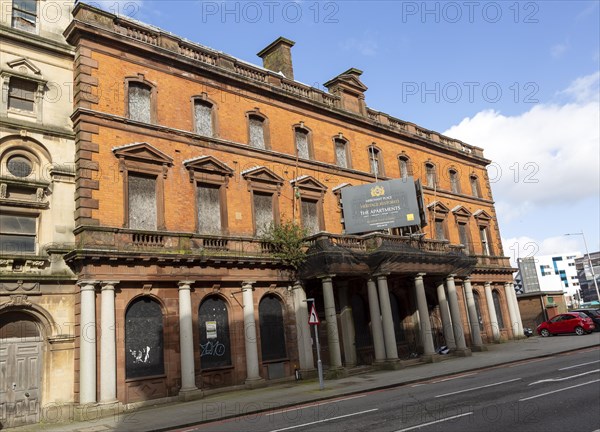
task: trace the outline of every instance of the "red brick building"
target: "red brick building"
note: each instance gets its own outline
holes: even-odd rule
[[[425,360],[436,361],[435,349],[444,344],[462,356],[490,341],[522,335],[509,261],[503,254],[483,150],[367,107],[362,72],[353,68],[326,82],[327,92],[294,81],[290,41],[281,37],[259,53],[265,66],[259,67],[151,27],[79,3],[65,36],[76,49],[74,126],[77,139],[76,248],[66,259],[79,276],[78,398],[80,404],[115,401],[130,404],[150,399],[197,396],[204,389],[241,384],[260,385],[265,381],[293,376],[295,367],[312,374],[315,365],[307,319],[306,297],[316,299],[326,367],[330,376],[343,375],[348,368],[366,363],[396,368],[414,351]],[[340,190],[346,187],[411,176],[421,180],[429,225],[416,235],[401,230],[348,236],[344,231]],[[266,225],[292,219],[310,231],[308,261],[296,282],[260,235]]]

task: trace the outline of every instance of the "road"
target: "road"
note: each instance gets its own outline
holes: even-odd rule
[[[590,432],[600,430],[600,348],[595,347],[549,357],[532,359],[518,363],[429,380],[384,390],[372,391],[324,401],[178,429],[182,432],[254,431],[259,432],[330,432],[334,431],[405,432],[416,430],[427,432],[475,431],[479,432],[512,431],[541,432],[571,430]]]

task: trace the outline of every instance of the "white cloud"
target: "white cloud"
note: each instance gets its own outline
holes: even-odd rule
[[[516,267],[516,262],[518,258],[523,258],[537,256],[556,255],[570,253],[579,257],[583,255],[580,251],[581,241],[579,237],[569,237],[561,235],[540,240],[525,236],[510,238],[503,238],[502,241],[504,251],[504,255],[510,257],[511,264]]]
[[[556,58],[560,58],[567,51],[569,47],[568,43],[560,43],[551,47],[551,50],[550,50],[552,57]]]
[[[562,104],[538,104],[526,112],[515,116],[505,116],[494,110],[482,111],[447,130],[444,134],[484,148],[485,155],[494,162],[488,169],[499,217],[503,223],[523,217],[533,210],[545,207],[571,205],[590,197],[598,197],[600,193],[600,127],[599,123],[600,113],[597,90],[600,72],[576,80],[562,93],[573,101]]]

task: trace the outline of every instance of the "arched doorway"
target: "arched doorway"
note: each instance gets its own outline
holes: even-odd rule
[[[0,314],[0,399],[5,405],[2,422],[3,427],[13,427],[36,423],[40,422],[40,400],[41,396],[43,339],[40,329],[41,325],[32,315],[18,311],[11,311]]]

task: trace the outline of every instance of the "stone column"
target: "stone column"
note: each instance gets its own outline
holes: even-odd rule
[[[310,325],[308,323],[308,305],[306,301],[306,294],[299,282],[296,282],[293,288],[295,310],[296,314],[297,336],[299,356],[299,368],[304,371],[314,370],[314,363]]]
[[[100,346],[100,403],[110,403],[116,401],[116,346],[115,311],[115,285],[119,283],[118,281],[106,281],[101,283],[101,323]]]
[[[340,368],[342,367],[338,328],[337,323],[337,316],[335,306],[335,302],[333,289],[332,276],[322,278],[322,284],[327,331],[328,339],[328,345],[330,356],[330,369]]]
[[[243,296],[244,318],[244,326],[245,346],[247,375],[246,384],[252,385],[254,382],[261,381],[262,379],[259,373],[259,367],[257,346],[256,323],[254,311],[253,288],[251,284],[255,282],[243,282],[242,286]]]
[[[453,327],[452,325],[456,346],[456,350],[461,354],[469,355],[471,354],[466,345],[458,301],[458,299],[454,279],[454,275],[450,275],[446,278],[446,282],[448,291],[448,301]]]
[[[517,324],[517,337],[524,337],[524,333],[521,314],[520,313],[516,291],[515,292],[514,287],[512,287],[511,293],[514,306],[515,313]]]
[[[79,281],[81,299],[80,304],[80,360],[79,364],[80,382],[79,396],[81,405],[93,403],[97,403],[96,394],[97,388],[96,375],[97,371],[96,352],[96,319],[95,296],[95,289],[96,281]]]
[[[480,351],[484,350],[484,348],[479,325],[479,318],[477,312],[470,278],[466,277],[463,282],[465,295],[471,328],[471,335],[473,346],[470,348],[474,351]]]
[[[505,291],[505,296],[510,318],[512,333],[513,331],[513,338],[518,338],[519,327],[513,299],[513,294],[512,296],[511,291],[514,293],[513,283],[505,283],[504,287]]]
[[[389,290],[387,282],[387,276],[383,275],[379,275],[377,278],[377,282],[379,294],[379,299],[382,317],[383,329],[383,333],[385,345],[386,356],[387,360],[393,361],[398,360],[398,356],[392,312],[390,303]]]
[[[371,278],[367,282],[368,297],[371,322],[371,328],[373,339],[375,362],[384,362],[386,355],[383,332],[378,296],[375,282]]]
[[[194,348],[191,297],[191,285],[196,281],[179,281],[179,313],[180,335],[179,333],[180,347],[181,379],[181,386],[180,393],[183,393],[197,390],[195,382]]]
[[[349,288],[347,282],[345,281],[338,284],[338,297],[340,304],[340,314],[341,336],[343,344],[344,357],[345,361],[344,363],[346,367],[354,367],[357,363],[357,358],[355,342],[356,337],[354,323],[350,301]]]
[[[491,286],[491,282],[485,282],[484,288],[485,290],[486,300],[488,308],[488,312],[490,317],[490,326],[492,331],[493,339],[497,343],[500,339],[500,334],[498,322],[496,313],[493,301]]]
[[[440,281],[437,286],[437,291],[438,299],[442,321],[444,335],[447,347],[450,349],[456,349],[451,319],[443,281]]]
[[[419,316],[419,323],[421,338],[424,350],[424,355],[432,357],[435,353],[435,349],[434,347],[428,309],[423,280],[424,273],[420,273],[415,278],[415,291]]]

